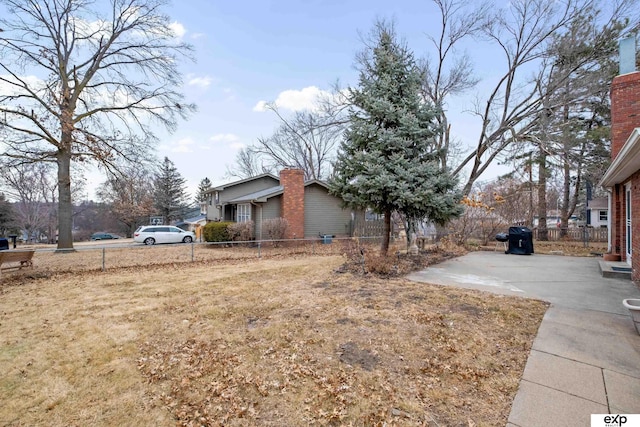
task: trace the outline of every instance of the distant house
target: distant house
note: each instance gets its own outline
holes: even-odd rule
[[[329,194],[327,184],[318,180],[304,181],[304,172],[298,169],[286,169],[281,171],[279,177],[268,173],[212,188],[207,192],[206,221],[229,221],[240,222],[253,221],[255,226],[255,237],[259,240],[264,238],[262,226],[264,220],[283,217],[288,223],[286,238],[295,238],[316,237],[320,234],[324,235],[347,236],[351,235],[353,220],[352,210],[342,209],[342,199]]]
[[[609,194],[609,247],[612,252],[618,255],[632,267],[632,280],[640,280],[640,221],[638,216],[640,210],[640,72],[635,70],[635,38],[621,40],[621,57],[620,74],[614,78],[611,88],[611,114],[612,118],[611,131],[611,154],[612,162],[600,184],[607,189]]]
[[[600,197],[587,201],[587,225],[596,228],[604,227],[608,227],[609,210],[607,197]]]

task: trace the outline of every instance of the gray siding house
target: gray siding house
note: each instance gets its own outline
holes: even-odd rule
[[[321,235],[350,236],[354,217],[351,210],[342,208],[342,199],[329,194],[327,184],[321,181],[315,180],[304,182],[303,171],[296,169],[281,170],[279,178],[271,174],[263,174],[255,177],[237,181],[210,189],[207,193],[206,212],[206,221],[231,221],[238,222],[253,221],[255,226],[255,238],[259,240],[263,238],[262,225],[265,219],[284,218],[288,223],[287,238],[307,238]]]
[[[352,226],[354,217],[351,210],[346,210],[342,209],[342,200],[332,195],[328,194],[327,187],[322,181],[313,181],[305,183],[304,227],[305,232],[305,236],[317,236],[321,234],[327,234],[345,236],[351,236],[353,228]]]

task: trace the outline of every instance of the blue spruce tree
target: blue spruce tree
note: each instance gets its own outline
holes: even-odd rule
[[[421,220],[428,220],[443,224],[463,212],[459,201],[462,195],[456,189],[457,182],[448,171],[441,168],[435,146],[435,138],[440,130],[435,119],[435,107],[421,96],[423,73],[409,49],[397,41],[393,28],[382,22],[378,22],[373,32],[374,46],[367,48],[359,58],[359,87],[350,89],[350,125],[343,140],[334,169],[334,176],[330,181],[330,191],[344,200],[346,205],[357,208],[370,208],[384,216],[385,228],[381,249],[382,255],[388,252],[392,212],[396,211],[402,214],[409,225]]]

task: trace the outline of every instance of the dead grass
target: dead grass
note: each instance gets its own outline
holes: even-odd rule
[[[157,266],[169,264],[192,263],[192,265],[207,265],[232,262],[252,262],[261,258],[269,258],[296,255],[339,255],[352,252],[359,246],[360,241],[352,239],[335,239],[331,245],[325,245],[312,241],[306,241],[283,243],[276,247],[268,243],[260,246],[245,244],[224,245],[214,244],[193,244],[154,245],[152,246],[138,245],[119,247],[113,243],[102,246],[86,246],[76,245],[76,251],[59,253],[53,245],[41,246],[24,246],[20,249],[30,248],[38,250],[34,256],[34,271],[48,275],[65,272],[115,270],[124,268]]]
[[[0,425],[82,426],[87,425],[440,425],[504,425],[534,337],[547,305],[540,302],[410,282],[401,278],[386,279],[369,274],[335,272],[346,261],[342,255],[287,254],[264,259],[204,261],[101,272],[96,271],[24,276],[17,274],[0,285]]]
[[[543,254],[560,254],[570,256],[598,256],[595,254],[601,254],[607,251],[607,242],[590,242],[587,244],[577,241],[564,241],[550,242],[534,241],[534,249],[536,253]]]

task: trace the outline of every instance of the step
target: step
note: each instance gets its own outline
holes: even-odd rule
[[[602,276],[608,278],[614,278],[627,279],[631,280],[632,272],[631,267],[625,262],[614,262],[599,260],[599,264]]]

